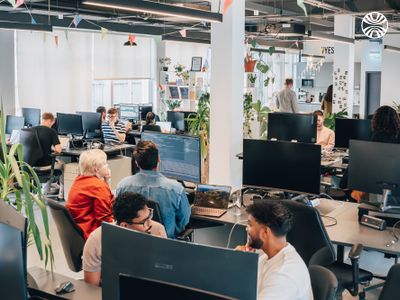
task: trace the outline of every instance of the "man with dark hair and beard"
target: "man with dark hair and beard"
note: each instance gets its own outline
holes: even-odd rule
[[[248,243],[244,246],[239,246],[235,249],[243,251],[254,251],[259,248],[263,253],[259,256],[258,273],[258,279],[257,300],[308,300],[313,299],[309,274],[306,265],[293,246],[287,242],[286,237],[292,226],[293,222],[293,215],[285,206],[278,202],[268,201],[263,201],[252,205],[247,208],[248,218],[247,232],[248,236]]]

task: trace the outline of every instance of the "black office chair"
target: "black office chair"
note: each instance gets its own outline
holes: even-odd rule
[[[394,264],[390,269],[388,274],[383,288],[381,293],[379,297],[379,300],[389,300],[398,299],[400,296],[400,264]]]
[[[373,273],[359,268],[359,260],[363,247],[359,244],[353,246],[349,254],[351,265],[346,264],[336,259],[336,254],[332,243],[327,233],[323,224],[319,213],[316,209],[294,201],[286,200],[281,201],[294,215],[294,223],[292,229],[287,236],[288,242],[292,244],[308,266],[316,265],[320,265],[325,267],[334,273],[338,280],[338,289],[337,294],[341,294],[346,289],[354,296],[359,295],[361,300],[365,295],[365,290],[359,291],[359,283],[367,283],[371,281],[373,277]]]
[[[159,125],[151,124],[147,125],[142,125],[142,132],[145,131],[161,132],[161,129]]]
[[[63,249],[65,257],[67,261],[69,267],[73,272],[77,272],[81,271],[82,267],[82,257],[85,241],[83,233],[81,229],[77,224],[65,206],[51,199],[47,199],[47,202],[56,225],[59,235]]]
[[[309,267],[309,270],[314,300],[332,300],[336,299],[336,294],[338,283],[336,276],[330,271],[328,269],[321,266],[314,265]]]
[[[157,202],[153,200],[147,200],[147,205],[148,207],[153,209],[153,220],[160,223],[164,225],[164,223],[162,217],[160,208],[158,202]],[[194,238],[193,237],[193,229],[189,228],[187,228],[180,232],[176,238],[176,239],[184,241],[188,241],[193,242]]]

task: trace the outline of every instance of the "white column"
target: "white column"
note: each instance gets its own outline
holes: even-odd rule
[[[353,110],[354,78],[354,54],[355,48],[354,44],[348,44],[339,42],[335,42],[334,45],[335,49],[333,69],[333,112],[337,112],[347,107],[348,116],[352,118]],[[334,34],[340,36],[351,38],[354,38],[354,27],[355,25],[354,16],[350,15],[334,15]]]
[[[161,118],[167,116],[161,116],[160,114],[162,105],[161,100],[160,93],[159,84],[164,82],[160,78],[162,66],[159,61],[160,58],[166,56],[166,42],[161,40],[161,36],[156,36],[158,37],[154,37],[152,47],[154,53],[152,53],[153,60],[152,71],[153,72],[152,77],[155,78],[155,88],[156,92],[154,96],[155,97],[153,101],[153,111],[155,111]]]
[[[14,57],[15,51],[15,47],[14,30],[0,30],[0,50],[1,48],[0,63],[1,68],[0,77],[0,96],[3,102],[4,111],[5,115],[9,114],[13,115],[16,113],[15,96],[16,92],[15,87],[15,61]]]
[[[211,93],[210,150],[210,166],[209,181],[213,184],[221,184],[230,185],[235,188],[241,187],[242,181],[242,163],[236,158],[236,154],[242,152],[243,138],[243,107],[244,71],[244,36],[245,14],[245,1],[233,1],[232,5],[225,14],[221,24],[212,24],[211,29]],[[218,1],[213,1],[213,9],[218,6]]]
[[[400,59],[400,52],[396,52],[387,50],[382,50],[382,66],[381,89],[381,105],[387,105],[392,106],[395,102],[400,104],[399,87],[399,81]],[[396,47],[400,48],[400,37],[396,34],[386,34],[383,38],[382,49],[384,44],[385,45]]]

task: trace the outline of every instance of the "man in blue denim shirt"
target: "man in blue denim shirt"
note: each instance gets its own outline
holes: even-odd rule
[[[124,178],[118,185],[116,194],[118,195],[123,192],[133,192],[138,193],[150,199],[157,201],[159,204],[165,229],[169,238],[175,238],[185,227],[189,222],[191,210],[185,191],[182,185],[176,181],[167,178],[158,172],[159,154],[157,146],[152,141],[142,141],[137,144],[133,154],[135,160],[140,170],[138,174]]]

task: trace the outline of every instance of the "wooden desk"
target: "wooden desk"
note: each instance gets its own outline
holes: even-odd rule
[[[61,299],[80,300],[84,299],[91,300],[102,300],[102,290],[99,286],[92,285],[80,280],[76,280],[53,272],[53,273],[50,272],[38,267],[33,267],[28,269],[29,276],[28,277],[28,289],[32,296],[41,296],[47,299]],[[74,284],[75,291],[67,294],[61,295],[57,295],[54,290],[59,284],[66,281],[70,281]]]

